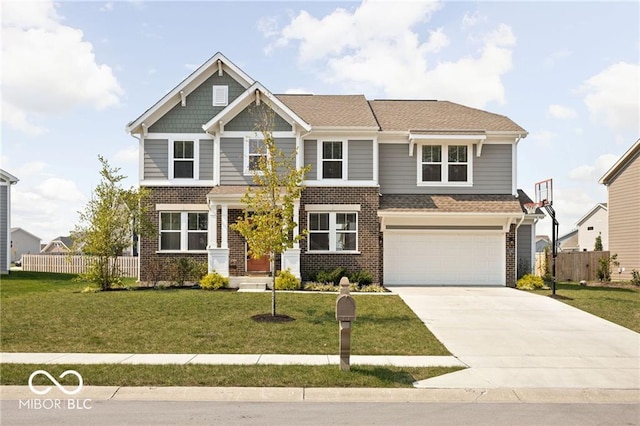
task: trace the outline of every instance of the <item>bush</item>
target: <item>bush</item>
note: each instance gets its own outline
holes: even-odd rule
[[[527,274],[517,281],[517,288],[524,290],[531,290],[544,288],[544,282],[542,278],[531,274]]]
[[[373,283],[373,279],[372,275],[368,272],[364,270],[360,270],[349,275],[349,281],[360,286],[367,286]]]
[[[208,274],[203,277],[200,281],[200,285],[203,289],[210,290],[216,290],[222,288],[227,288],[229,285],[229,279],[224,277],[216,272],[215,271]]]
[[[632,284],[637,285],[635,286],[640,286],[640,272],[634,269],[631,273],[632,274],[632,278],[631,280]]]
[[[350,277],[347,268],[343,267],[338,267],[330,271],[324,270],[320,270],[309,275],[310,280],[316,282],[326,284],[338,285],[341,278],[345,276]]]
[[[289,269],[283,271],[279,271],[275,279],[275,290],[298,290],[302,282],[292,274]]]
[[[207,267],[204,262],[200,262],[192,258],[182,257],[174,260],[169,267],[170,280],[182,286],[188,281],[198,282],[207,272]]]
[[[318,282],[309,282],[304,285],[304,290],[309,291],[323,291],[334,292],[339,291],[337,287],[331,284],[322,283]]]
[[[359,292],[387,292],[387,291],[383,286],[377,285],[366,285],[361,287],[360,286]]]

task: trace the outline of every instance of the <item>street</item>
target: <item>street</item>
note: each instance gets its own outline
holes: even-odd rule
[[[20,406],[19,401],[1,401],[1,424],[5,426],[12,425],[71,425],[76,424],[109,425],[171,425],[180,424],[241,425],[404,425],[424,424],[437,425],[565,425],[640,425],[640,406],[636,404],[542,404],[514,403],[323,403],[301,402],[285,403],[255,402],[170,402],[148,401],[93,401],[82,409],[54,408],[29,409]]]

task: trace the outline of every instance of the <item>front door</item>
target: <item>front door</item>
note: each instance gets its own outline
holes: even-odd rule
[[[247,273],[270,273],[270,265],[269,256],[265,256],[261,258],[255,259],[247,255]]]

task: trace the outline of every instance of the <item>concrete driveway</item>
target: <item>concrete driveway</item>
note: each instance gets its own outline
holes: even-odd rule
[[[614,389],[640,389],[640,334],[569,306],[551,298],[509,288],[483,287],[389,287],[393,292],[397,293],[448,349],[463,362],[472,367],[466,370],[418,382],[417,387],[436,388],[589,388]]]

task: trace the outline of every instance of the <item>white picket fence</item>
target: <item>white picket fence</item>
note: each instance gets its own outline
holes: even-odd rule
[[[23,271],[63,273],[79,274],[84,273],[91,260],[90,256],[75,255],[71,256],[63,255],[23,255],[22,260],[22,267]],[[139,258],[131,256],[117,257],[118,268],[122,271],[122,275],[126,277],[138,277]]]

